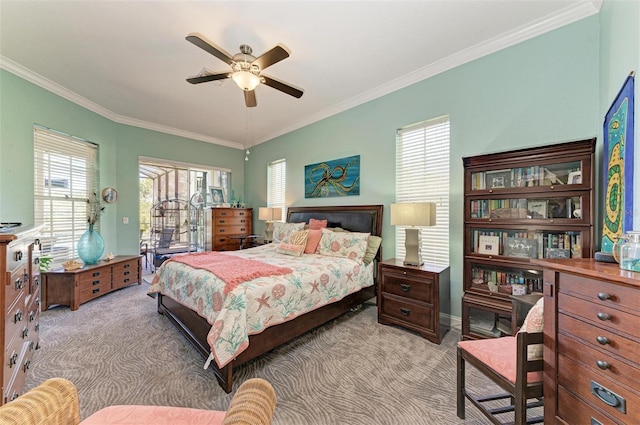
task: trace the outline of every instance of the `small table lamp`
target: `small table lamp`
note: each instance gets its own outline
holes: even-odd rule
[[[391,204],[390,217],[391,225],[410,226],[412,228],[405,228],[405,251],[406,249],[404,265],[420,266],[424,264],[421,254],[421,229],[417,229],[413,226],[432,226],[436,224],[436,208],[435,203],[427,202],[421,202],[419,203],[409,203]]]
[[[282,215],[282,208],[260,207],[259,210],[259,220],[266,221],[265,234],[265,240],[271,241],[273,237],[273,223],[275,219],[280,219]]]

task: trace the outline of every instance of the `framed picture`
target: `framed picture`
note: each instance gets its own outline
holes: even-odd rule
[[[581,171],[573,171],[575,172],[570,172],[568,175],[568,184],[581,184],[582,180]]]
[[[481,254],[495,255],[499,255],[499,236],[479,235],[478,246],[477,252]]]
[[[529,258],[538,258],[538,249],[537,240],[530,238],[507,237],[505,241],[504,251],[503,255],[512,257]]]
[[[611,253],[614,245],[623,234],[633,229],[634,183],[634,155],[634,151],[634,73],[632,72],[627,78],[605,116],[603,128],[604,144],[603,160],[604,210],[602,215],[603,219],[601,251],[605,253]]]
[[[485,175],[487,189],[511,187],[511,170],[507,169],[508,170],[503,170],[487,171]]]
[[[527,209],[529,210],[532,219],[546,219],[548,216],[548,200],[530,200],[527,204]]]
[[[568,249],[554,248],[546,248],[546,252],[545,258],[570,258],[570,250]]]
[[[210,191],[211,195],[212,203],[215,206],[222,206],[226,203],[226,198],[224,188],[220,187],[210,187]]]
[[[108,187],[102,190],[102,197],[105,203],[113,203],[117,201],[118,194],[116,190],[114,188]]]
[[[305,166],[304,175],[305,198],[339,197],[346,196],[356,196],[360,195],[360,155],[347,157],[334,160],[311,164]]]

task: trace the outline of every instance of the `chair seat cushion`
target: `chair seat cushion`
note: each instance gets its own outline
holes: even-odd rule
[[[81,425],[111,425],[115,424],[122,425],[200,425],[204,424],[211,425],[221,425],[227,412],[179,407],[159,406],[121,405],[116,405],[104,408],[96,412],[81,422]]]
[[[505,337],[462,341],[458,342],[459,347],[492,369],[514,385],[516,380],[517,358],[517,341],[516,337],[510,336]],[[543,378],[543,371],[536,371],[527,373],[527,383],[534,383],[541,382]]]

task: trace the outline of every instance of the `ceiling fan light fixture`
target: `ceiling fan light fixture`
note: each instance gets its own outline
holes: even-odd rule
[[[235,82],[242,90],[247,91],[251,91],[255,89],[260,83],[260,78],[256,75],[249,71],[241,70],[233,73],[232,78]]]

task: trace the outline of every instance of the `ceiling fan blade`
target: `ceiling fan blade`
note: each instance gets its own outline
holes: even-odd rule
[[[250,91],[244,91],[243,89],[245,100],[246,106],[249,107],[253,107],[257,106],[256,96],[254,90]]]
[[[289,52],[282,46],[278,45],[273,48],[254,60],[251,65],[257,65],[261,71],[272,65],[290,56]]]
[[[283,82],[277,80],[271,77],[261,74],[260,77],[264,79],[264,84],[297,98],[299,98],[304,94],[303,90],[294,87]]]
[[[187,78],[187,81],[192,84],[196,84],[229,78],[232,75],[228,72],[224,72],[222,73],[212,74],[200,76],[195,77]]]
[[[226,63],[230,65],[233,61],[232,57],[226,52],[222,49],[216,46],[199,33],[190,33],[185,39],[190,42],[211,54]]]

